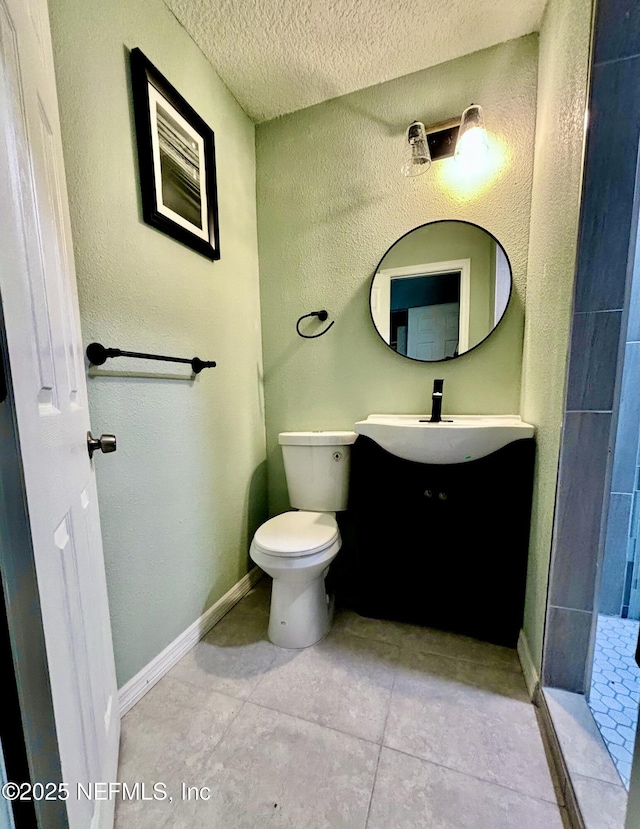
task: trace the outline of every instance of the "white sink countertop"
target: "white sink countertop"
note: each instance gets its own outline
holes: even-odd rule
[[[516,415],[443,415],[440,423],[430,423],[430,414],[408,415],[372,414],[366,420],[358,421],[354,427],[356,433],[369,437],[388,452],[401,458],[418,462],[437,464],[462,463],[484,457],[517,440],[534,437],[535,428]]]

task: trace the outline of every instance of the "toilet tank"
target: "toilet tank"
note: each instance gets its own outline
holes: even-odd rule
[[[308,432],[284,432],[279,434],[279,442],[282,448],[290,504],[293,508],[321,512],[342,511],[347,509],[351,446],[357,438],[357,433],[349,431],[312,431]]]

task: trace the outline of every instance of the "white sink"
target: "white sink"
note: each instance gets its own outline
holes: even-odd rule
[[[357,433],[368,437],[393,455],[416,462],[438,464],[461,463],[484,457],[517,440],[534,436],[534,427],[514,415],[444,415],[440,423],[428,423],[430,415],[390,415],[372,414],[365,420],[357,422],[354,428]]]

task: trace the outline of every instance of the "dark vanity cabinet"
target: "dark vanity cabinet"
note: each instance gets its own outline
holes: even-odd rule
[[[412,462],[394,456],[366,437],[360,435],[352,448],[350,508],[353,531],[356,580],[352,601],[360,615],[404,621],[453,631],[510,647],[516,644],[523,616],[535,450],[534,438],[518,440],[481,459],[458,464],[438,465]]]

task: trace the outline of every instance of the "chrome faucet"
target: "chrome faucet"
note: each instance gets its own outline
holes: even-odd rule
[[[434,423],[439,423],[442,419],[441,415],[442,413],[443,389],[444,379],[435,379],[433,384],[432,399],[432,410],[431,417],[429,422]]]

